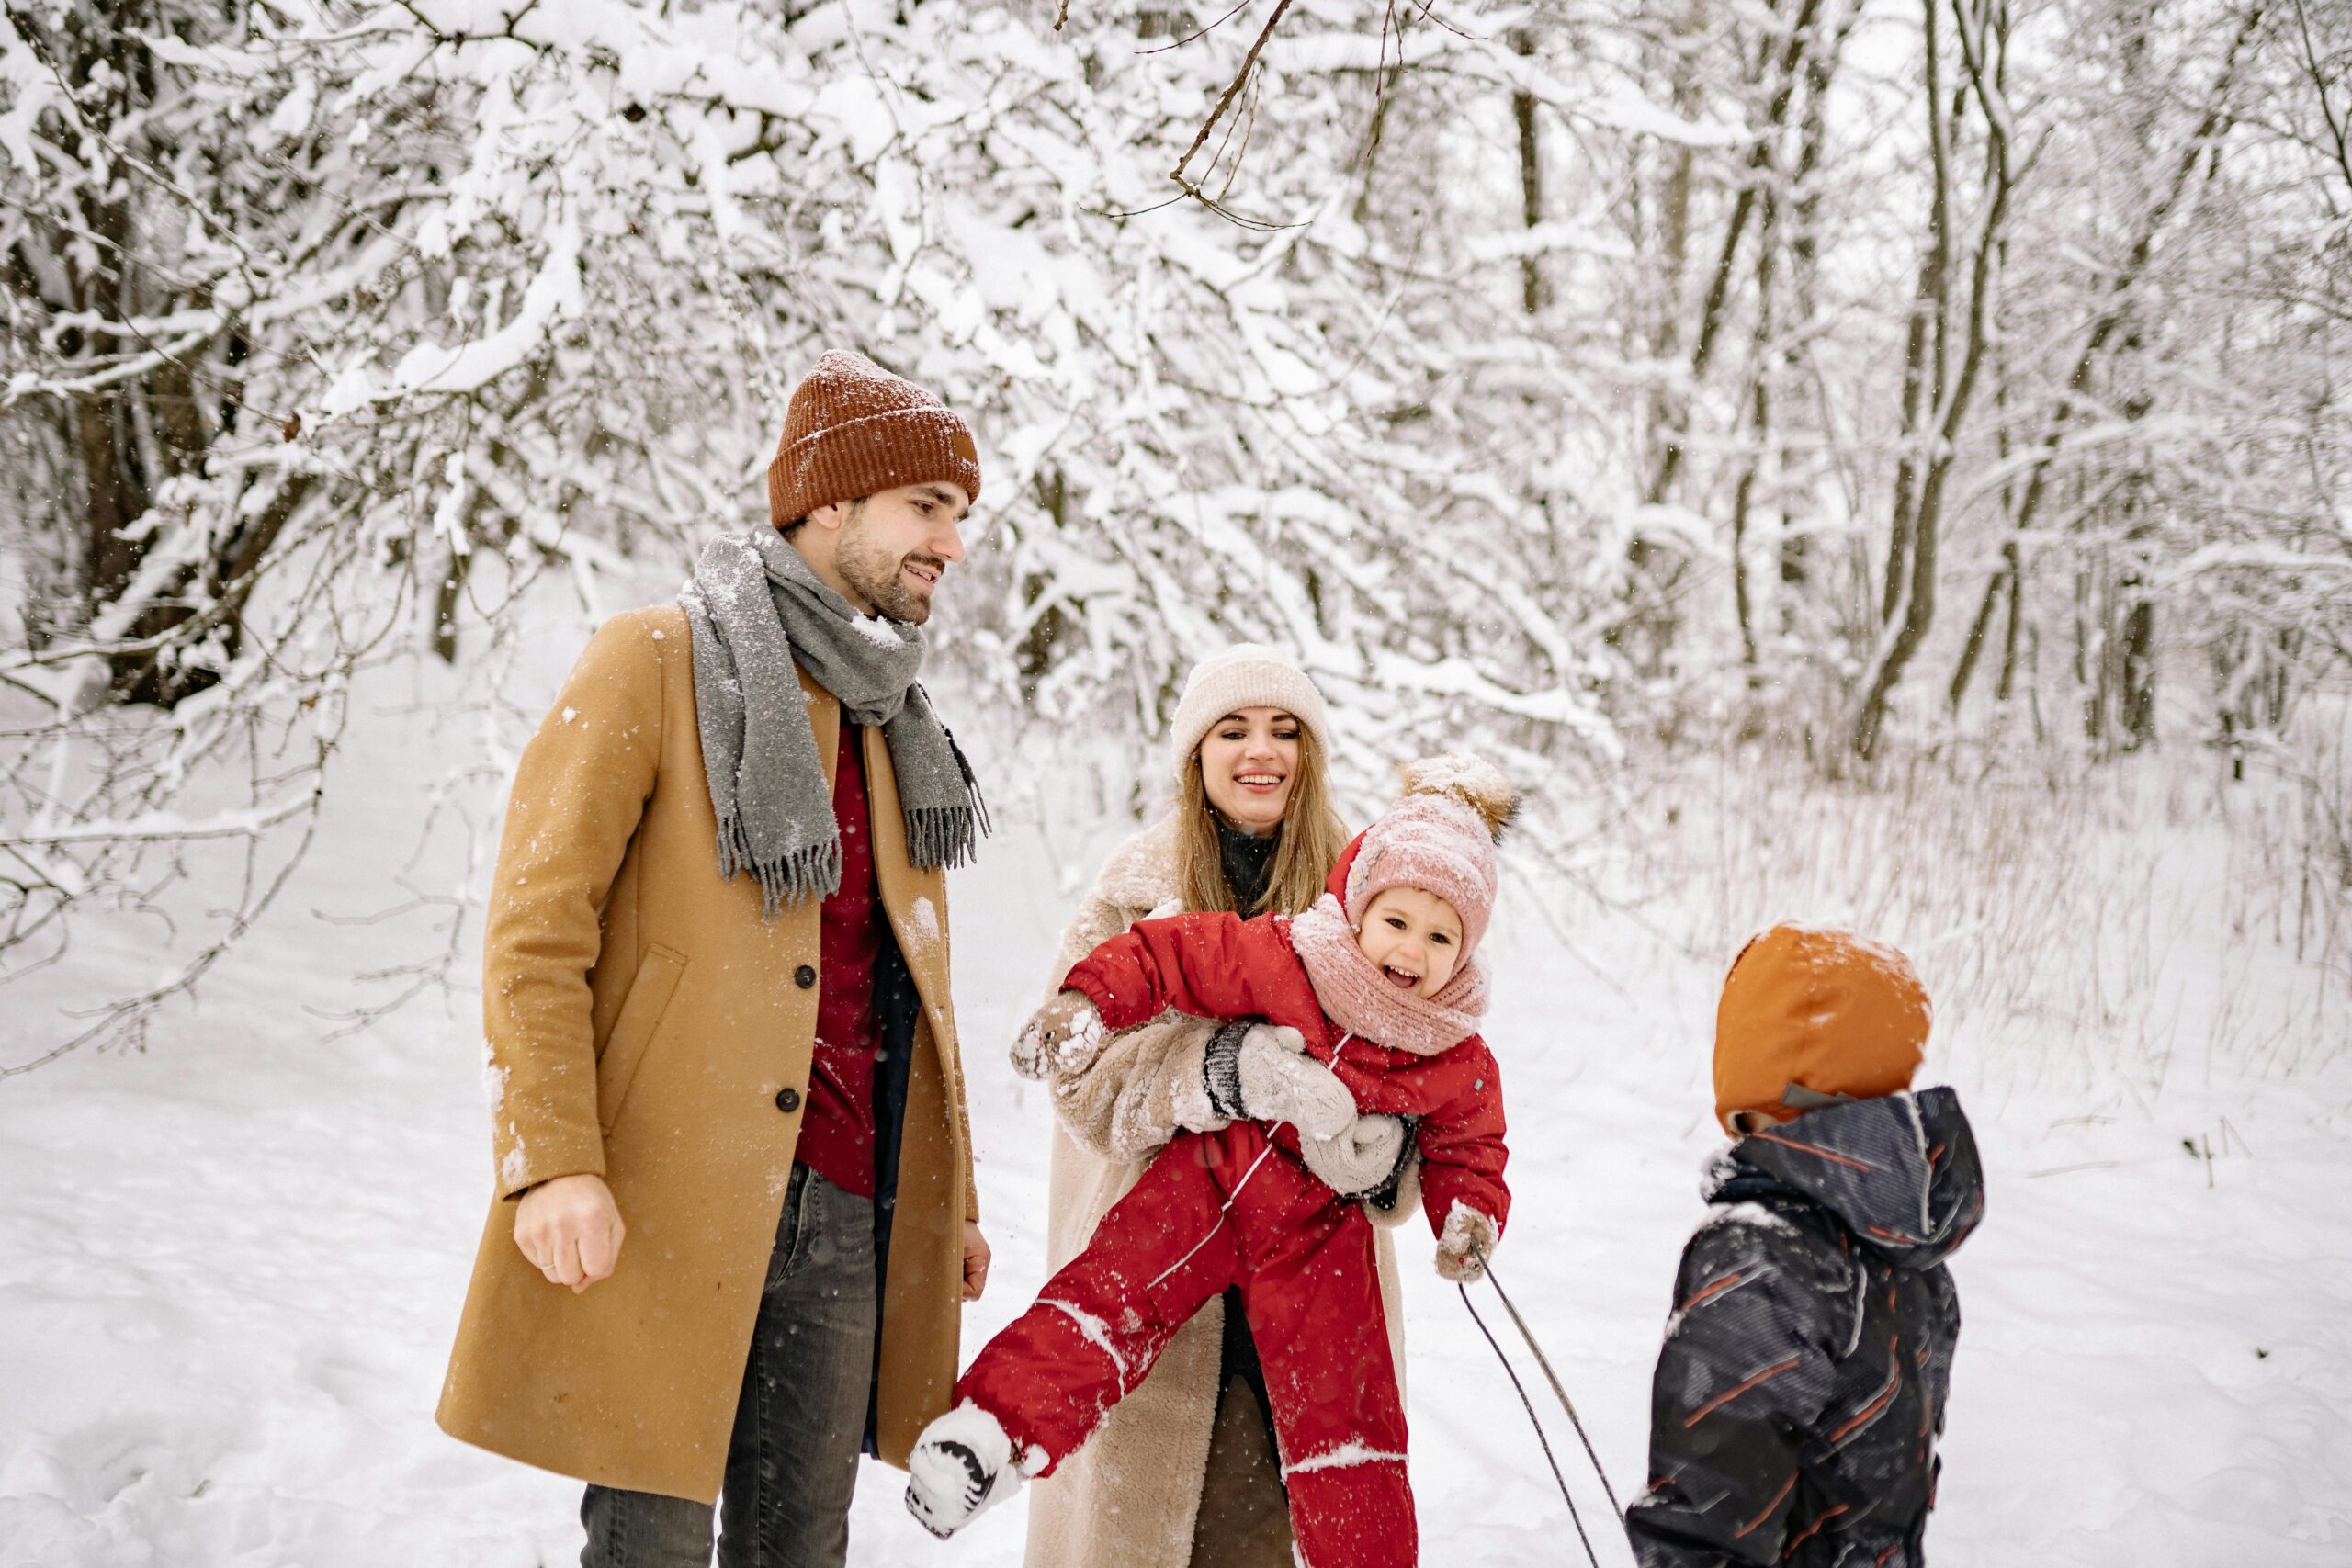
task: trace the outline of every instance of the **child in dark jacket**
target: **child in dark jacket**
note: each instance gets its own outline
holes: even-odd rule
[[[1391,1360],[1370,1224],[1362,1203],[1320,1181],[1300,1158],[1301,1131],[1329,1137],[1282,1065],[1290,1052],[1308,1054],[1346,1087],[1338,1125],[1360,1111],[1410,1118],[1422,1204],[1438,1236],[1437,1267],[1449,1279],[1476,1279],[1500,1235],[1509,1207],[1498,1073],[1476,1030],[1487,986],[1475,954],[1498,889],[1494,840],[1515,799],[1494,770],[1469,759],[1442,757],[1405,769],[1408,793],[1349,848],[1317,906],[1295,918],[1193,914],[1141,922],[1072,966],[1060,995],[1030,1021],[1015,1056],[1069,1071],[1099,1046],[1102,1030],[1136,1026],[1170,1008],[1200,1016],[1267,1021],[1256,1043],[1209,1055],[1203,1092],[1223,1125],[1169,1143],[1029,1311],[989,1342],[956,1386],[956,1406],[928,1427],[910,1457],[910,1509],[944,1536],[1082,1446],[1113,1404],[1141,1382],[1173,1334],[1206,1302],[1237,1284],[1261,1358],[1285,1477],[1297,1560],[1310,1568],[1410,1568],[1418,1551],[1399,1380]]]
[[[1703,1193],[1715,1209],[1687,1245],[1655,1380],[1649,1490],[1628,1509],[1626,1524],[1641,1568],[1708,1568],[1791,1562],[1801,1568],[1919,1568],[1960,1316],[1946,1260],[1982,1219],[1984,1189],[1971,1130],[1951,1089],[1908,1089],[1929,1032],[1929,1003],[1902,954],[1849,933],[1781,925],[1752,940],[1732,967],[1719,1008],[1714,1070],[1719,1118],[1736,1142],[1710,1163]]]

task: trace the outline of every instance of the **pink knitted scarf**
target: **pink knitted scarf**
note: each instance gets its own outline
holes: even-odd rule
[[[1292,941],[1324,1011],[1342,1028],[1368,1041],[1426,1056],[1439,1054],[1476,1032],[1487,998],[1487,975],[1474,953],[1433,997],[1424,998],[1393,986],[1363,953],[1339,902],[1327,892],[1314,906],[1291,919]]]

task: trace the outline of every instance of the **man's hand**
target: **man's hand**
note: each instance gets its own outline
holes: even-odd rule
[[[978,1302],[985,1290],[991,1259],[990,1249],[978,1224],[967,1221],[964,1227],[963,1265],[963,1299],[967,1302]]]
[[[514,1235],[518,1248],[551,1282],[570,1287],[576,1293],[613,1274],[626,1233],[621,1217],[606,1183],[598,1175],[583,1173],[557,1178],[530,1190],[518,1202]]]

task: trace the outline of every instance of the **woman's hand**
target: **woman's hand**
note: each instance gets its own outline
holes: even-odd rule
[[[1104,1037],[1102,1021],[1091,1002],[1081,992],[1064,990],[1046,1003],[1023,1026],[1011,1049],[1012,1065],[1023,1078],[1041,1079],[1060,1074],[1082,1071],[1100,1054]]]
[[[1301,1138],[1300,1155],[1308,1170],[1343,1198],[1360,1198],[1382,1190],[1396,1177],[1407,1150],[1408,1135],[1403,1119],[1393,1114],[1361,1113],[1338,1134],[1329,1139]]]

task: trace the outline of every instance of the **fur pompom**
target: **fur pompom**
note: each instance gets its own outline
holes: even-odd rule
[[[1463,752],[1446,752],[1400,764],[1398,772],[1405,795],[1447,795],[1469,807],[1479,815],[1497,842],[1520,809],[1521,796],[1493,764],[1476,755]]]

